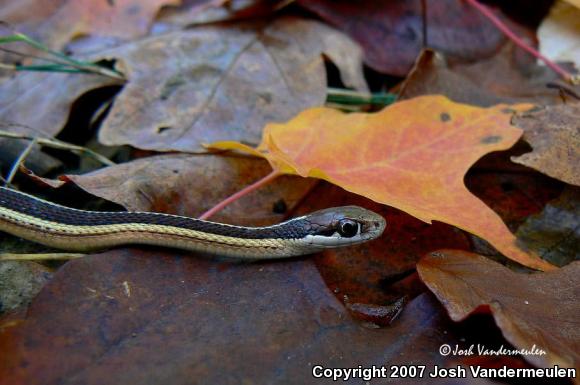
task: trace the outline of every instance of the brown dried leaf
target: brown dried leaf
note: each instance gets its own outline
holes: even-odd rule
[[[516,157],[512,157],[513,161],[533,168],[552,177],[580,187],[580,174],[577,169],[580,164],[580,103],[569,103],[564,105],[554,106],[548,106],[540,110],[528,112],[514,118],[514,124],[524,130],[524,138],[533,148],[532,152]]]
[[[377,71],[400,76],[406,75],[423,46],[422,0],[396,1],[380,1],[368,0],[355,2],[347,0],[299,0],[298,4],[307,9],[318,14],[323,19],[343,30],[365,49],[365,62]],[[428,20],[428,45],[438,49],[454,58],[469,61],[488,56],[504,41],[504,37],[488,20],[466,3],[453,0],[445,0],[434,2],[428,2],[427,16]]]
[[[444,94],[454,101],[482,106],[490,106],[501,103],[511,103],[530,102],[542,104],[552,104],[561,103],[561,97],[557,88],[548,86],[558,79],[557,74],[544,66],[538,66],[533,57],[524,55],[510,42],[504,44],[497,54],[470,64],[448,64],[447,59],[443,54],[429,50],[423,51],[402,87],[400,94],[401,99],[409,99],[420,95],[435,94]]]
[[[438,348],[443,343],[457,344],[458,339],[445,315],[430,296],[424,295],[415,299],[391,327],[383,329],[365,329],[351,319],[347,311],[328,290],[311,262],[302,261],[256,264],[217,263],[188,255],[162,254],[158,251],[120,250],[70,261],[58,271],[29,308],[24,319],[0,319],[0,351],[4,352],[0,365],[0,384],[30,384],[41,378],[43,384],[149,384],[190,384],[193,378],[199,384],[275,383],[279,384],[312,383],[312,366],[339,367],[366,367],[414,361],[432,368],[434,364],[444,366],[452,359],[439,355]],[[387,383],[390,379],[382,379],[375,383]]]
[[[580,330],[578,326],[580,310],[580,285],[577,277],[580,272],[580,262],[574,262],[568,266],[552,272],[529,275],[515,273],[499,264],[479,255],[467,252],[454,250],[442,250],[428,255],[419,262],[417,266],[420,277],[445,306],[452,319],[458,321],[465,319],[468,315],[482,308],[490,310],[498,326],[507,340],[519,349],[531,349],[533,345],[547,352],[547,355],[524,355],[524,358],[533,364],[542,367],[558,366],[580,368]]]
[[[157,211],[195,217],[209,209],[227,197],[271,172],[266,161],[251,158],[204,155],[199,156],[181,155],[164,155],[145,158],[106,168],[84,175],[68,175],[67,178],[90,193],[122,205],[129,210],[142,211]],[[278,201],[289,210],[307,193],[314,182],[308,179],[292,177],[281,177],[271,184],[235,202],[213,217],[212,220],[249,225],[262,225],[275,223],[284,219],[285,210],[273,210]]]
[[[86,35],[114,36],[129,39],[145,35],[153,18],[160,8],[165,5],[179,5],[181,0],[123,0],[105,1],[83,0],[59,0],[55,1],[33,0],[23,0],[16,2],[4,2],[0,7],[0,20],[8,23],[18,31],[25,33],[37,38],[51,48],[60,49],[75,37]]]
[[[258,143],[263,126],[268,122],[287,120],[303,109],[324,103],[326,96],[326,79],[322,54],[328,54],[341,70],[347,83],[360,89],[366,87],[361,70],[360,51],[356,45],[340,33],[320,23],[296,18],[283,18],[275,21],[265,28],[209,26],[157,36],[108,51],[103,56],[120,58],[130,81],[118,97],[100,132],[100,140],[107,145],[129,144],[142,149],[193,151],[198,150],[202,144],[225,139]]]
[[[72,103],[89,90],[102,87],[123,84],[120,80],[93,74],[79,74],[32,72],[22,72],[0,85],[0,120],[3,124],[1,128],[5,130],[35,136],[51,137],[59,132],[66,122]]]
[[[121,84],[120,80],[92,74],[75,74],[36,72],[22,72],[0,84],[0,129],[5,131],[44,138],[50,138],[59,133],[66,123],[73,102],[86,92],[96,88]],[[59,164],[55,159],[35,149],[27,159],[27,165],[37,173],[44,174]],[[0,149],[2,153],[0,157],[7,165],[19,156],[29,142],[0,138]]]

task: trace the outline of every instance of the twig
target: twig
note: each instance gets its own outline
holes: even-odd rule
[[[273,171],[261,179],[237,192],[216,205],[212,208],[201,215],[199,219],[203,220],[207,219],[224,208],[230,204],[262,186],[267,184],[276,178],[281,175],[278,171],[273,170]]]
[[[63,150],[67,150],[75,152],[80,152],[85,153],[93,157],[98,161],[103,164],[109,166],[115,165],[115,163],[103,156],[85,147],[75,145],[61,141],[56,139],[52,139],[36,137],[28,135],[14,133],[2,130],[0,130],[0,137],[4,137],[8,138],[29,140],[34,141],[40,145]]]
[[[20,155],[14,163],[6,179],[5,184],[6,185],[10,185],[19,168],[23,163],[34,147],[37,143],[37,139],[33,139],[33,140],[29,142],[28,146],[25,149]]]
[[[558,74],[563,77],[565,81],[575,85],[580,84],[580,75],[573,75],[543,55],[525,42],[505,25],[488,7],[480,3],[476,0],[464,0],[475,8],[485,16],[503,33],[517,45],[542,61],[549,67]]]

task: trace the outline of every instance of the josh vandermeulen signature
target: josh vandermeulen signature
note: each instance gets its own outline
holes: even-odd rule
[[[538,348],[535,344],[529,349],[510,349],[506,348],[502,345],[497,349],[489,349],[481,344],[473,344],[466,348],[462,348],[458,345],[452,346],[448,344],[444,344],[440,346],[439,351],[441,355],[446,356],[450,355],[457,356],[469,356],[476,355],[492,356],[515,355],[532,355],[541,356],[546,355],[546,351]]]

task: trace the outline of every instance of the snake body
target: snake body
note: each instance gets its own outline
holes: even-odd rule
[[[150,212],[105,212],[78,210],[55,204],[15,190],[0,187],[0,230],[48,246],[71,251],[92,251],[130,244],[141,244],[167,247],[240,258],[260,259],[267,258],[280,258],[314,253],[325,248],[351,245],[376,238],[381,235],[386,225],[385,221],[380,215],[357,206],[346,206],[322,210],[271,226],[259,227],[243,227],[201,220],[182,216]]]

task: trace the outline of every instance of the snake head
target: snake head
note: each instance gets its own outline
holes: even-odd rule
[[[345,206],[326,209],[312,213],[305,218],[309,227],[306,241],[312,246],[323,248],[329,248],[355,244],[378,238],[382,234],[386,227],[386,222],[384,218],[378,214],[358,206]]]

